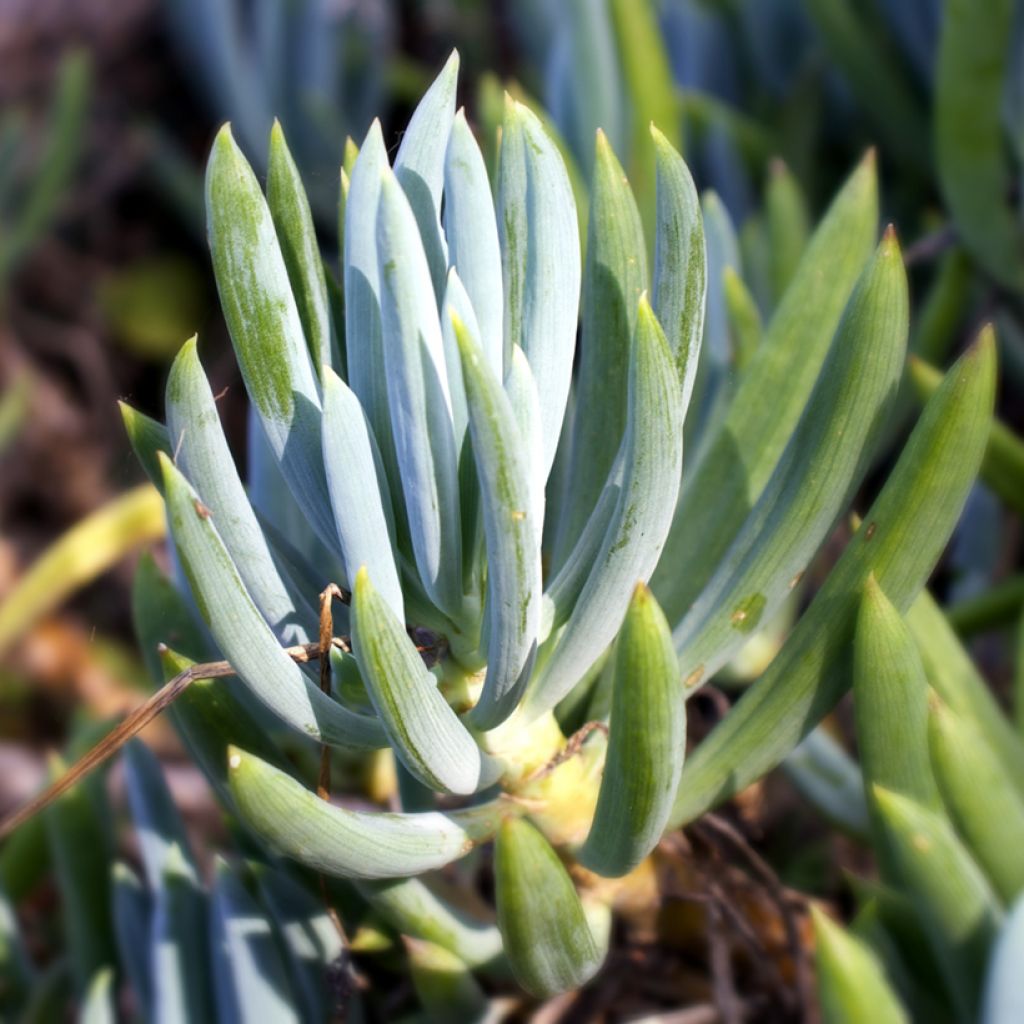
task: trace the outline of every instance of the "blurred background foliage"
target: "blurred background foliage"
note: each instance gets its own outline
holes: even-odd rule
[[[202,166],[214,131],[226,119],[257,171],[264,171],[270,125],[280,119],[312,200],[329,264],[336,264],[338,180],[348,137],[358,142],[379,114],[392,150],[413,103],[454,45],[462,52],[461,96],[492,169],[504,89],[543,113],[569,160],[582,221],[597,129],[602,127],[627,172],[648,225],[655,205],[650,148],[639,144],[652,120],[685,154],[703,196],[710,268],[700,419],[715,416],[715,398],[733,385],[786,285],[823,205],[870,146],[877,150],[883,221],[896,225],[912,280],[912,359],[891,439],[901,436],[953,357],[985,321],[995,322],[1001,357],[1001,401],[981,479],[933,588],[997,695],[1012,689],[1023,593],[1020,517],[1024,507],[1024,405],[1016,400],[1024,381],[1024,3],[990,0],[981,16],[969,0],[123,0],[0,0],[0,809],[19,803],[46,777],[45,748],[81,747],[97,726],[136,704],[150,684],[130,635],[131,554],[164,532],[159,504],[138,470],[122,432],[117,397],[158,416],[167,364],[185,338],[199,330],[229,437],[243,450],[246,416],[210,276],[203,219]],[[841,873],[865,867],[867,824],[856,767],[846,753],[852,717],[847,706],[777,774],[737,801],[736,815],[785,882],[853,907]],[[42,926],[57,897],[45,867],[59,853],[59,831],[39,829],[0,849],[0,886],[18,907],[36,961],[52,960],[62,940]],[[172,792],[192,825],[212,808],[171,730],[159,721],[145,737],[169,766]],[[794,618],[796,605],[763,631],[729,669],[721,688],[742,687],[770,661]],[[694,914],[660,922],[670,946],[693,947]],[[692,716],[697,731],[717,720],[723,696],[711,690]],[[749,892],[744,904],[765,934],[780,925]],[[795,601],[811,593],[820,574],[812,569]],[[778,971],[792,983],[794,967],[780,952]],[[708,987],[698,970],[693,991]]]

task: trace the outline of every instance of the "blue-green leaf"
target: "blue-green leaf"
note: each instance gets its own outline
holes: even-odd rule
[[[491,190],[482,155],[463,111],[459,110],[455,117],[446,154],[444,188],[444,226],[449,249],[448,264],[458,272],[477,318],[485,360],[494,375],[501,379],[504,373],[502,322],[503,314],[501,253]]]
[[[393,173],[384,171],[377,224],[377,240],[388,403],[414,554],[422,583],[433,601],[449,615],[458,616],[462,598],[461,542],[459,517],[457,456],[453,434],[451,402],[441,329],[423,248],[413,212]]]
[[[172,440],[175,462],[216,518],[218,530],[246,588],[275,634],[285,645],[310,641],[316,619],[309,600],[297,607],[276,564],[248,499],[223,432],[216,404],[197,354],[196,339],[192,338],[182,347],[171,368],[166,388],[166,407],[169,436]]]
[[[401,586],[392,543],[394,532],[390,495],[380,455],[362,407],[350,388],[328,368],[323,373],[324,403],[324,420],[323,424],[324,462],[337,530],[351,585],[356,571],[360,566],[367,566],[392,611],[403,621],[405,616]]]
[[[541,576],[540,543],[541,522],[535,520],[536,506],[531,488],[525,449],[512,407],[499,381],[486,364],[480,342],[452,309],[451,316],[460,351],[469,410],[474,459],[482,491],[482,502],[487,551],[487,668],[481,696],[470,718],[481,729],[493,728],[512,713],[525,686],[536,646],[540,620]]]
[[[394,813],[354,811],[329,804],[281,771],[234,747],[229,752],[229,775],[232,792],[243,820],[283,855],[327,874],[366,879],[404,877],[439,868],[467,854],[471,849],[493,837],[503,816],[516,811],[502,800],[455,812]]]
[[[626,433],[622,446],[623,481],[614,513],[575,608],[549,659],[535,676],[527,698],[532,715],[553,707],[589,669],[618,632],[636,582],[648,579],[658,561],[672,517],[678,491],[682,459],[682,404],[671,352],[645,295],[640,300],[629,377],[629,404]]]
[[[320,433],[320,398],[297,307],[269,209],[254,174],[225,126],[218,134],[207,166],[206,191],[209,242],[221,303],[249,397],[258,412],[267,439],[290,486],[312,524],[326,543],[333,544],[334,534],[322,464]]]
[[[209,514],[179,470],[161,453],[169,522],[181,563],[203,618],[222,652],[256,696],[287,724],[309,737],[337,745],[371,749],[385,744],[385,735],[377,721],[351,713],[323,694],[281,647],[250,598]]]
[[[431,789],[469,795],[481,787],[485,756],[437,687],[437,680],[426,668],[402,621],[398,619],[374,587],[365,568],[357,574],[353,595],[353,650],[378,715],[397,754],[412,774]]]
[[[510,362],[513,343],[520,345],[526,355],[538,387],[542,418],[543,474],[546,479],[554,459],[569,392],[575,344],[581,280],[580,253],[576,209],[568,174],[556,146],[539,121],[525,106],[507,97],[502,130],[497,206],[503,270],[505,370]]]

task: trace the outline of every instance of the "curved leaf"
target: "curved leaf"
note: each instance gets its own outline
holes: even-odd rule
[[[174,446],[174,461],[200,495],[204,505],[216,516],[217,528],[249,594],[280,641],[286,644],[306,643],[315,635],[312,625],[316,620],[310,599],[297,608],[276,565],[240,478],[222,428],[217,406],[198,357],[196,341],[195,336],[182,347],[171,368],[166,387],[166,407],[169,435]]]
[[[571,550],[599,499],[626,428],[630,353],[637,317],[637,304],[648,283],[646,248],[640,216],[626,176],[603,132],[597,134],[582,300],[581,334],[575,392],[576,401],[569,472],[564,482],[554,557],[556,566]]]
[[[367,749],[385,745],[385,734],[378,721],[351,713],[323,694],[281,647],[248,594],[209,514],[179,470],[161,453],[169,522],[183,569],[202,616],[221,651],[255,695],[283,721],[301,733],[322,742]]]
[[[282,772],[237,748],[230,748],[228,761],[231,790],[243,820],[283,855],[329,875],[365,879],[405,877],[439,868],[461,857],[493,836],[503,815],[516,812],[503,801],[483,804],[467,810],[451,812],[392,813],[352,811],[328,803]]]
[[[1024,889],[1024,861],[1020,854],[1024,846],[1024,801],[1007,775],[997,756],[971,722],[954,715],[939,699],[932,701],[928,724],[928,737],[935,774],[947,810],[958,831],[1006,905],[1011,904]]]
[[[455,116],[445,158],[444,199],[444,222],[449,265],[456,270],[470,300],[477,319],[485,362],[499,380],[504,374],[502,323],[503,313],[501,254],[491,189],[482,155],[466,119],[464,111],[460,109]]]
[[[458,509],[458,470],[452,423],[452,410],[441,330],[420,235],[411,208],[392,173],[384,171],[377,223],[377,240],[387,393],[400,476],[416,563],[422,582],[432,600],[449,615],[457,616],[462,600],[461,536]]]
[[[353,651],[381,722],[396,753],[414,776],[431,789],[469,795],[480,788],[484,767],[482,751],[437,687],[437,680],[426,668],[404,626],[374,587],[363,567],[357,575],[353,595]]]
[[[838,328],[827,360],[791,440],[763,492],[695,604],[673,632],[684,679],[700,668],[707,680],[740,649],[762,620],[771,618],[792,589],[846,506],[868,467],[893,402],[903,366],[908,326],[907,284],[898,245],[890,231],[859,281]]]
[[[944,970],[958,1007],[959,1016],[973,1020],[977,1013],[985,966],[1002,918],[996,897],[979,869],[943,817],[921,806],[909,798],[875,786],[873,793],[900,875],[925,926],[925,934]]]

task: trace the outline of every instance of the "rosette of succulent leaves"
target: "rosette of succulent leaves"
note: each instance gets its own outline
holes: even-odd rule
[[[266,194],[225,126],[215,140],[205,177],[209,240],[221,303],[252,409],[247,482],[232,459],[194,338],[178,354],[166,388],[166,428],[125,406],[125,420],[144,465],[165,496],[174,556],[173,584],[144,566],[137,591],[138,626],[148,654],[159,640],[168,674],[215,655],[230,661],[240,680],[186,691],[174,714],[231,812],[275,851],[328,877],[348,878],[400,932],[444,948],[474,968],[502,960],[528,992],[547,995],[581,983],[603,963],[614,888],[586,881],[626,875],[646,858],[666,831],[690,821],[774,768],[851,685],[850,645],[863,584],[872,572],[897,610],[907,610],[941,554],[981,460],[991,416],[995,372],[992,336],[983,331],[933,395],[860,526],[771,663],[703,743],[686,755],[686,703],[776,613],[849,506],[875,454],[903,372],[909,315],[905,272],[893,231],[879,239],[875,165],[870,154],[855,168],[816,228],[766,326],[736,314],[751,306],[740,277],[724,269],[684,160],[652,125],[657,192],[654,238],[645,238],[631,189],[611,147],[598,133],[585,241],[563,160],[540,120],[517,101],[507,100],[493,183],[464,112],[455,108],[458,57],[454,54],[416,109],[392,161],[378,123],[350,153],[340,177],[338,274],[324,264],[301,183],[279,127],[271,132]],[[365,809],[320,798],[300,753],[322,744],[337,767],[390,748],[398,765],[401,810]],[[494,840],[496,923],[470,927],[421,879]],[[318,640],[318,596],[333,582],[347,601],[335,602],[328,693],[295,653]],[[746,324],[742,362],[724,363],[706,343],[728,324]]]

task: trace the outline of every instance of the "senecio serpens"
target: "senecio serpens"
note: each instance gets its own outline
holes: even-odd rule
[[[126,422],[144,464],[165,495],[176,564],[174,587],[144,564],[135,599],[147,655],[161,642],[168,676],[209,655],[227,659],[245,687],[207,686],[174,707],[187,741],[232,812],[273,849],[325,875],[350,879],[394,929],[445,948],[476,970],[506,963],[525,990],[541,996],[580,984],[597,970],[607,951],[614,886],[593,881],[631,873],[669,830],[693,819],[772,769],[818,723],[849,685],[850,643],[861,593],[870,573],[901,613],[921,589],[954,525],[982,455],[994,391],[994,349],[987,331],[945,377],[861,526],[769,667],[684,765],[686,702],[773,616],[849,504],[875,452],[903,370],[909,310],[902,258],[891,229],[878,244],[875,162],[865,157],[826,212],[751,357],[715,391],[700,359],[709,276],[700,204],[684,160],[652,125],[657,177],[652,266],[632,189],[605,137],[598,133],[585,247],[567,170],[551,134],[524,104],[507,99],[492,180],[464,112],[454,110],[458,57],[454,53],[413,114],[392,166],[377,122],[340,175],[340,275],[324,267],[306,197],[279,126],[272,129],[266,196],[225,125],[213,145],[206,182],[209,237],[219,294],[252,409],[247,487],[232,460],[193,339],[182,348],[167,382],[167,429],[126,407]],[[352,752],[394,751],[403,811],[350,810],[321,798],[285,751],[303,747],[300,736]],[[419,878],[493,840],[497,923],[468,922]],[[317,596],[332,582],[339,590],[325,691],[295,653],[317,640]]]

